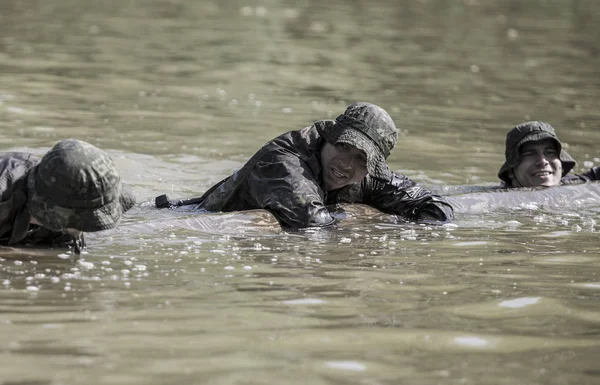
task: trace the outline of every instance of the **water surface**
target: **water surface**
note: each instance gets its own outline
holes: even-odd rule
[[[345,222],[331,230],[217,232],[173,228],[135,233],[121,232],[91,240],[89,249],[79,262],[63,250],[28,251],[0,260],[0,384],[296,384],[597,384],[600,380],[600,276],[598,237],[599,205],[589,201],[582,205],[566,204],[564,208],[536,206],[459,215],[454,225],[423,226],[377,217]],[[506,132],[518,122],[535,119],[551,122],[578,163],[577,172],[599,164],[600,14],[594,0],[476,1],[260,1],[106,0],[3,0],[0,4],[0,150],[25,150],[42,154],[59,139],[75,136],[108,150],[142,204],[123,218],[124,226],[164,218],[146,206],[154,196],[167,192],[174,198],[199,194],[243,164],[264,142],[285,131],[302,128],[321,118],[334,118],[355,100],[373,101],[390,112],[402,134],[388,161],[392,168],[430,186],[497,183]]]

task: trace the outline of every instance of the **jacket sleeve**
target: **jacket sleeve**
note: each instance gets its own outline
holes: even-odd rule
[[[581,175],[592,181],[600,180],[600,166],[596,166],[591,168],[586,172]]]
[[[291,154],[280,154],[275,157],[268,157],[259,161],[255,164],[248,177],[249,192],[257,206],[271,211],[283,226],[295,228],[326,226],[333,224],[334,220],[324,204],[324,194],[312,171],[304,161]]]
[[[429,223],[441,223],[448,222],[454,219],[453,207],[442,197],[434,194],[430,191],[420,186],[409,178],[401,174],[394,173],[391,182],[384,182],[369,178],[365,183],[367,183],[364,198],[366,203],[384,212],[394,214],[400,215],[410,220]]]

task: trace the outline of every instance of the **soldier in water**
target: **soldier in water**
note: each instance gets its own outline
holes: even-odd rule
[[[344,113],[333,120],[322,120],[302,129],[285,133],[268,142],[240,169],[208,190],[203,196],[173,203],[164,195],[156,198],[156,207],[168,207],[173,205],[196,204],[198,209],[213,211],[235,211],[251,209],[265,209],[273,213],[283,227],[296,228],[332,225],[335,221],[326,206],[339,203],[363,203],[390,214],[396,214],[413,221],[442,223],[453,220],[453,209],[445,199],[423,188],[406,176],[391,171],[385,161],[398,140],[397,129],[390,115],[378,105],[362,102],[357,102],[349,106]]]
[[[122,183],[118,172],[111,159],[105,152],[86,142],[69,138],[59,142],[41,158],[29,153],[15,152],[0,154],[0,246],[0,251],[7,255],[12,250],[4,246],[43,245],[69,245],[78,254],[85,245],[83,233],[104,230],[115,227],[122,214],[134,205],[135,199],[129,187]]]
[[[539,121],[532,121],[519,124],[509,131],[506,138],[505,161],[498,173],[498,177],[502,180],[502,186],[510,188],[519,187],[554,186],[581,183],[600,179],[600,167],[594,167],[583,174],[568,174],[576,165],[575,160],[562,148],[562,144],[558,138],[553,127],[547,123]]]

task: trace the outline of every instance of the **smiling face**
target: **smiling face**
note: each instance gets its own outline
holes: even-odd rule
[[[356,183],[363,179],[367,174],[367,158],[365,153],[361,150],[351,145],[343,143],[336,143],[334,146],[326,141],[321,151],[321,161],[323,176],[323,184],[327,191],[337,189],[347,185]]]
[[[555,186],[559,185],[563,170],[556,144],[553,139],[544,139],[539,141],[531,142],[525,144],[521,147],[519,157],[521,162],[512,171],[509,176],[513,186],[517,187],[550,186]]]

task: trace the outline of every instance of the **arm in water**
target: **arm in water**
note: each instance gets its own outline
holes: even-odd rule
[[[453,208],[443,197],[434,194],[430,191],[420,186],[415,182],[409,178],[401,174],[394,173],[392,181],[387,183],[371,178],[367,184],[365,194],[365,203],[369,204],[377,208],[386,213],[397,214],[418,222],[435,223],[443,223],[451,221],[454,217]]]

